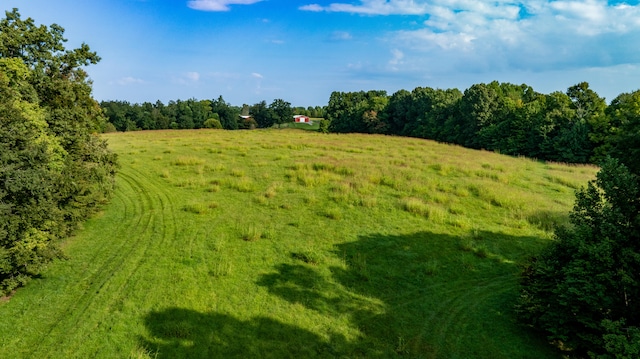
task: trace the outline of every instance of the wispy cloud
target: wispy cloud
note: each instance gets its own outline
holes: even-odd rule
[[[401,50],[397,49],[392,49],[391,54],[392,52],[392,57],[390,61],[389,60],[389,64],[392,70],[397,71],[398,67],[397,66],[402,64],[403,62],[404,54]]]
[[[172,81],[177,84],[182,85],[194,85],[199,83],[200,81],[201,76],[199,72],[188,72],[181,74],[182,75],[172,77]]]
[[[343,31],[333,31],[330,36],[330,40],[335,41],[345,41],[350,40],[353,38],[351,34],[349,32]]]
[[[254,93],[259,94],[262,92],[262,81],[264,78],[265,77],[261,74],[256,72],[254,72],[250,75],[255,79],[255,84]]]
[[[230,9],[229,5],[248,5],[256,3],[263,0],[192,0],[187,2],[188,7],[195,10],[208,11],[229,11]]]
[[[316,12],[320,12],[324,11],[324,7],[321,6],[317,4],[308,4],[310,5],[306,5],[299,7],[299,10],[306,11]]]
[[[115,83],[121,86],[126,86],[138,84],[143,84],[146,82],[145,81],[141,79],[128,76],[129,77],[124,77],[117,80]]]
[[[200,74],[197,72],[187,72],[185,75],[186,79],[191,80],[189,81],[195,82],[199,81],[200,77]]]
[[[423,15],[427,13],[429,8],[426,2],[422,1],[406,0],[361,0],[359,5],[344,3],[333,3],[327,6],[322,6],[318,4],[310,4],[299,7],[299,9],[305,11],[320,12],[324,11],[329,12],[344,12],[357,14],[374,15]]]

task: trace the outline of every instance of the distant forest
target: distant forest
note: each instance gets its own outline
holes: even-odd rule
[[[276,99],[269,105],[264,101],[252,105],[234,106],[226,102],[221,95],[215,100],[198,100],[194,99],[171,101],[167,104],[158,101],[154,103],[147,102],[140,104],[134,104],[124,101],[102,101],[101,105],[110,124],[105,128],[105,132],[120,131],[175,129],[221,128],[229,130],[264,128],[272,127],[274,125],[292,121],[294,114],[320,118],[324,116],[324,109],[319,106],[306,108],[302,107],[292,107],[290,103],[280,99]]]
[[[495,82],[475,84],[463,92],[457,89],[438,89],[419,87],[412,91],[400,90],[390,96],[384,91],[332,92],[327,107],[294,107],[279,98],[267,106],[266,102],[239,107],[228,104],[220,97],[216,100],[202,100],[172,101],[165,105],[160,102],[139,104],[115,101],[100,103],[110,123],[108,131],[127,131],[143,129],[185,129],[202,128],[247,129],[271,127],[275,124],[292,121],[293,113],[325,118],[327,122],[320,128],[334,133],[370,133],[416,137],[456,144],[475,149],[484,149],[510,155],[567,163],[600,163],[608,154],[620,158],[631,155],[640,156],[636,149],[639,135],[633,135],[640,127],[640,91],[621,94],[608,104],[584,82],[568,88],[566,92],[540,93],[525,84],[519,85]]]

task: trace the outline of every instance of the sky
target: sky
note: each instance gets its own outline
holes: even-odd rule
[[[401,89],[410,90],[419,87],[466,89],[474,84],[495,81],[529,85],[541,93],[565,92],[567,88],[583,81],[609,102],[622,93],[640,89],[640,1],[495,0],[154,0],[0,0],[6,11],[17,7],[23,18],[32,17],[37,24],[57,24],[66,29],[67,49],[87,43],[103,60],[86,68],[93,83],[93,95],[98,100],[120,100],[134,103],[223,97],[226,102],[239,106],[282,99],[296,106],[325,106],[333,91],[386,90],[389,95]]]

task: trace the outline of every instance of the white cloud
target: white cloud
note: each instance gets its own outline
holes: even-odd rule
[[[199,81],[200,77],[200,74],[197,72],[187,72],[185,75],[186,79],[191,80],[189,81],[195,82]]]
[[[250,75],[255,79],[255,84],[254,93],[256,94],[260,94],[262,90],[261,84],[262,86],[262,81],[264,78],[265,77],[261,74],[256,72],[254,72]]]
[[[392,57],[388,64],[391,66],[392,71],[397,71],[398,69],[397,65],[401,65],[403,62],[404,54],[401,50],[397,49],[391,49]]]
[[[321,6],[317,4],[308,4],[310,5],[306,5],[299,7],[299,10],[306,11],[316,12],[320,12],[324,11],[324,8]]]
[[[188,7],[195,10],[208,11],[229,11],[230,9],[229,5],[248,5],[256,3],[263,0],[192,0],[187,3]]]
[[[455,31],[464,28],[468,30],[483,30],[497,20],[505,20],[526,26],[529,22],[539,26],[551,26],[563,31],[568,30],[577,31],[581,34],[592,35],[609,32],[622,32],[640,28],[640,5],[630,5],[623,2],[611,5],[605,0],[558,0],[554,1],[540,0],[378,0],[361,0],[354,3],[332,3],[326,6],[311,4],[299,7],[300,10],[318,12],[343,12],[355,14],[378,15],[412,15],[429,17],[425,24],[434,29]]]
[[[482,71],[512,69],[539,71],[554,68],[565,68],[609,66],[627,63],[640,63],[640,49],[630,45],[640,34],[640,5],[608,5],[607,1],[599,0],[571,1],[561,0],[557,1],[527,0],[520,1],[434,0],[427,6],[428,18],[420,29],[399,31],[390,34],[386,41],[404,54],[403,63],[404,69],[422,69],[427,68],[431,71]],[[361,1],[363,7],[372,3]]]
[[[125,86],[133,85],[138,84],[143,84],[146,82],[145,81],[141,79],[128,76],[129,77],[124,77],[117,80],[116,82],[118,85]]]
[[[586,1],[556,1],[549,3],[550,7],[558,12],[559,16],[570,18],[582,19],[591,22],[601,22],[604,18],[604,13],[606,10],[607,4],[599,1],[588,0]]]
[[[178,76],[173,76],[172,78],[172,82],[181,85],[191,86],[199,83],[201,76],[199,72],[185,72],[187,73],[183,73]]]
[[[317,4],[313,4],[302,6],[298,9],[305,11],[309,11],[318,12],[322,11],[331,12],[344,12],[357,14],[374,15],[423,15],[427,13],[428,6],[425,1],[403,0],[361,0],[361,4],[357,5],[342,3],[334,3],[324,7]]]

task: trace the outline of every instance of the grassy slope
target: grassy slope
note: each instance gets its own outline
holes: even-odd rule
[[[70,260],[55,262],[43,275],[0,306],[0,357],[104,357],[273,357],[322,357],[529,358],[558,357],[543,340],[515,324],[511,308],[517,295],[518,264],[541,248],[550,238],[551,225],[564,222],[573,202],[573,191],[595,175],[596,168],[545,164],[415,139],[360,135],[326,135],[294,130],[239,131],[234,132],[201,130],[123,133],[107,135],[112,147],[119,154],[122,165],[116,197],[101,215],[87,222],[84,229],[64,245]]]

